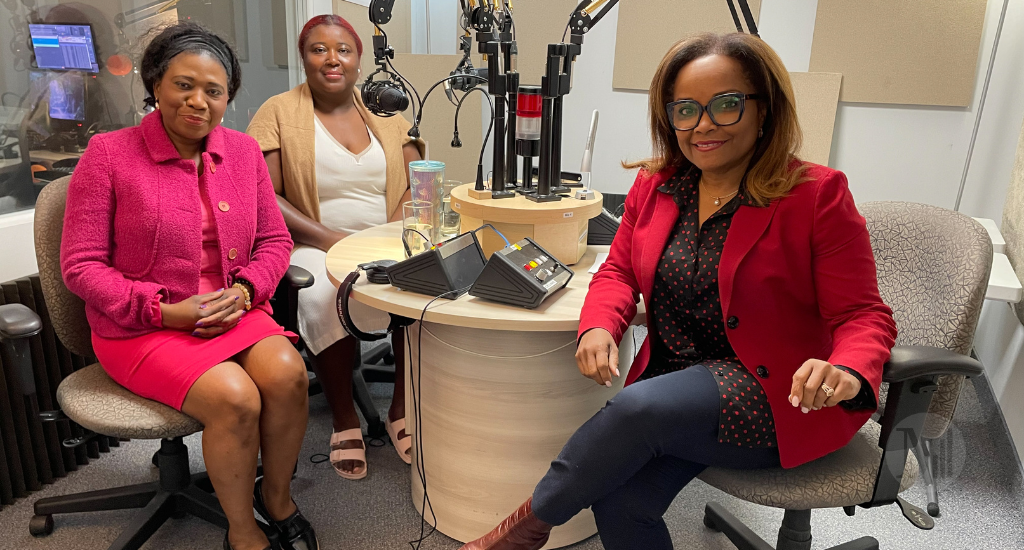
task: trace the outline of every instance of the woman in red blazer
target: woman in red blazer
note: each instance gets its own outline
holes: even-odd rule
[[[618,375],[618,344],[643,296],[647,311],[649,335],[626,377],[628,386],[573,435],[529,499],[508,520],[464,549],[534,550],[546,543],[551,526],[563,524],[584,508],[592,507],[605,548],[671,549],[673,545],[661,516],[681,489],[708,466],[735,468],[795,467],[845,446],[876,409],[881,373],[897,334],[891,311],[880,299],[868,233],[842,173],[795,158],[801,139],[788,72],[774,51],[756,36],[707,34],[679,42],[663,59],[649,90],[654,157],[635,166],[643,168],[627,197],[623,218],[608,258],[592,282],[581,315],[577,360],[581,373],[606,386]]]
[[[254,518],[253,505],[289,543],[300,538],[310,550],[317,549],[315,533],[291,500],[290,483],[307,423],[307,377],[303,361],[288,338],[293,337],[272,320],[268,300],[288,267],[292,242],[277,204],[267,168],[257,143],[247,135],[219,126],[226,109],[241,84],[240,64],[225,41],[196,24],[182,23],[165,29],[147,45],[140,67],[143,83],[156,108],[137,126],[94,137],[73,174],[68,191],[61,252],[62,275],[69,289],[85,301],[95,354],[110,377],[134,393],[180,410],[203,423],[203,453],[208,473],[230,527],[223,543],[225,550],[262,550],[270,545]],[[264,476],[256,482],[257,454],[262,454]]]

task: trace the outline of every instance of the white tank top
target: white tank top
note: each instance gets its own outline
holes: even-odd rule
[[[382,224],[387,223],[386,200],[386,162],[383,148],[372,132],[367,128],[371,143],[367,149],[357,154],[352,153],[335,139],[315,115],[315,171],[322,224],[335,231],[356,232]]]

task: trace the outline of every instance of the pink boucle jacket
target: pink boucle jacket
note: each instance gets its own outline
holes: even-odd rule
[[[64,221],[61,254],[61,268],[66,286],[85,301],[88,320],[94,333],[105,338],[131,338],[161,329],[155,300],[173,304],[198,294],[202,246],[201,179],[216,220],[224,286],[229,287],[237,277],[251,282],[255,289],[254,306],[270,313],[268,301],[289,264],[292,241],[281,214],[258,142],[245,134],[218,126],[208,137],[202,158],[205,168],[201,177],[193,160],[182,160],[166,133],[158,111],[147,115],[139,126],[94,136],[71,177]]]

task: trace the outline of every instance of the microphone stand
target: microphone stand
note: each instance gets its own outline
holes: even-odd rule
[[[491,198],[496,199],[510,198],[515,196],[514,190],[505,188],[508,175],[506,164],[507,140],[506,112],[508,107],[508,64],[511,63],[514,44],[511,34],[507,28],[507,18],[504,14],[504,0],[494,4],[495,11],[484,1],[481,7],[474,8],[470,18],[473,28],[477,30],[478,52],[485,56],[488,66],[488,93],[494,97],[494,135]],[[495,13],[501,14],[502,20],[498,29]],[[514,179],[510,184],[514,189]]]

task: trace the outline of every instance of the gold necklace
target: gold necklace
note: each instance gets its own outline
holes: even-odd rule
[[[703,181],[701,178],[700,184],[708,194],[710,196],[714,199],[714,205],[720,206],[722,199],[729,198],[738,193],[739,189],[736,190],[731,193],[723,196],[715,196],[710,193]]]

